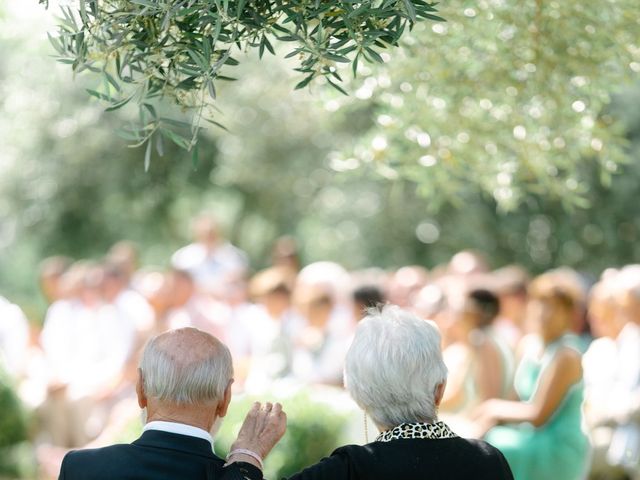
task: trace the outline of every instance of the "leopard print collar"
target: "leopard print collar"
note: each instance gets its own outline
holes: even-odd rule
[[[434,423],[404,423],[392,429],[381,433],[376,439],[376,441],[383,442],[387,442],[396,439],[439,439],[456,438],[458,437],[442,420]]]

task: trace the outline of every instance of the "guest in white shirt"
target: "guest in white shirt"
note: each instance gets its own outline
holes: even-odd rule
[[[171,308],[167,315],[167,328],[172,329],[187,327],[194,327],[213,335],[226,343],[227,326],[230,320],[230,310],[227,305],[198,290],[194,279],[188,271],[173,269],[169,274],[168,280],[171,299]]]
[[[0,362],[3,370],[7,371],[14,379],[21,377],[26,368],[30,331],[27,319],[20,307],[10,302],[5,298],[0,295]]]
[[[631,265],[622,269],[616,281],[620,287],[620,292],[617,298],[625,324],[616,340],[618,353],[618,366],[617,383],[612,393],[613,402],[609,406],[611,415],[617,424],[608,453],[609,463],[622,466],[633,480],[640,480],[640,265]]]
[[[616,300],[616,292],[611,279],[604,279],[592,287],[589,300],[589,316],[592,334],[597,338],[590,344],[582,359],[585,389],[584,418],[593,449],[592,453],[590,471],[595,478],[608,478],[613,479],[624,478],[625,474],[620,467],[609,464],[606,457],[616,425],[610,421],[609,409],[611,401],[611,394],[615,387],[619,363],[616,340],[624,325]]]
[[[174,253],[171,259],[172,266],[180,270],[188,271],[194,279],[199,290],[220,296],[228,277],[242,277],[246,273],[248,266],[247,256],[244,252],[222,238],[215,218],[208,214],[202,214],[195,219],[193,224],[194,242],[180,249]]]
[[[255,274],[250,283],[250,292],[252,297],[256,302],[251,315],[247,317],[245,323],[251,339],[251,360],[248,378],[245,385],[248,390],[258,392],[263,391],[273,385],[274,381],[288,377],[292,375],[293,347],[294,338],[304,325],[304,319],[292,308],[291,287],[287,284],[288,272],[281,268],[273,267]]]
[[[583,359],[585,386],[585,414],[593,447],[591,474],[613,479],[629,476],[634,479],[640,478],[640,267],[626,267],[619,272],[611,273],[592,289],[590,311],[592,330],[599,338],[591,344]]]
[[[155,324],[155,313],[147,300],[139,293],[129,286],[130,278],[128,272],[124,270],[125,267],[116,263],[107,263],[104,268],[104,278],[102,284],[102,296],[105,303],[114,307],[117,311],[130,326],[136,330],[136,350],[144,344],[150,335]]]
[[[55,302],[48,310],[40,340],[50,373],[49,394],[43,412],[52,443],[62,446],[74,447],[82,445],[99,434],[104,425],[106,413],[99,413],[94,408],[112,393],[114,387],[120,383],[122,373],[135,345],[135,328],[131,320],[120,312],[114,305],[105,303],[102,296],[103,269],[96,265],[81,263],[72,267],[65,282],[71,298]]]

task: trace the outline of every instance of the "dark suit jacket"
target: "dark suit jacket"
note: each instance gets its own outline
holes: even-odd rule
[[[458,438],[446,439],[398,439],[387,442],[374,442],[363,446],[349,445],[335,450],[331,456],[289,478],[289,480],[422,480],[513,480],[513,476],[505,458],[500,451],[483,441]]]
[[[239,462],[224,468],[224,460],[214,455],[209,442],[199,438],[160,431],[150,430],[143,433],[139,439],[130,444],[121,444],[95,449],[73,451],[65,455],[58,480],[215,480],[262,480],[262,472],[252,465]]]

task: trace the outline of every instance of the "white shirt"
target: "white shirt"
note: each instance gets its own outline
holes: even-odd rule
[[[248,261],[246,253],[234,246],[228,242],[224,242],[212,250],[199,243],[193,243],[181,248],[172,255],[171,262],[174,267],[188,271],[193,277],[200,290],[217,294],[223,288],[226,280],[230,277],[238,277],[245,273],[248,267]]]
[[[105,304],[89,307],[77,300],[62,300],[54,303],[48,310],[41,336],[41,343],[50,371],[51,378],[67,384],[69,388],[68,395],[75,399],[91,394],[119,377],[130,354],[135,341],[135,328],[132,322],[113,305]]]
[[[150,421],[143,428],[143,432],[154,430],[200,438],[207,441],[211,444],[212,450],[215,453],[212,436],[205,430],[197,427],[177,422],[155,421]]]
[[[29,341],[29,328],[27,319],[21,309],[16,305],[11,303],[6,299],[0,296],[0,362],[4,362],[9,374],[16,377],[22,374],[26,365],[27,349]]]

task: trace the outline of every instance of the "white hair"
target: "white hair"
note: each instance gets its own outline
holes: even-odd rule
[[[209,338],[207,342],[206,354],[194,354],[186,351],[184,356],[177,356],[175,349],[167,348],[163,345],[163,338],[166,334],[153,337],[146,345],[140,363],[143,381],[143,388],[146,396],[165,402],[169,402],[181,405],[192,405],[217,404],[223,399],[225,391],[233,375],[233,370],[231,354],[226,346],[208,334],[192,329],[180,329],[184,330],[193,330]],[[168,334],[179,334],[180,330]]]
[[[433,422],[436,417],[435,395],[438,386],[446,381],[447,369],[442,358],[440,332],[433,322],[423,320],[411,313],[389,304],[380,310],[370,310],[368,316],[359,323],[353,342],[347,354],[345,368],[345,385],[354,400],[373,420],[378,426],[391,428],[406,422]]]

